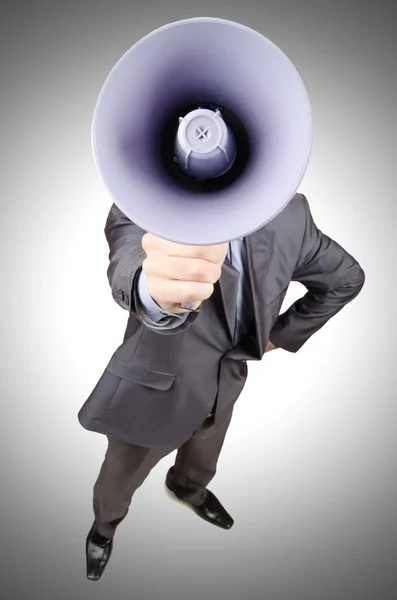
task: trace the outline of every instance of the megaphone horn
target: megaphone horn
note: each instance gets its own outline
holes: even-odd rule
[[[293,64],[277,46],[258,32],[241,24],[219,18],[197,17],[164,25],[142,38],[123,55],[110,72],[100,92],[94,113],[92,128],[93,151],[98,169],[114,202],[126,216],[144,230],[174,242],[195,245],[220,244],[252,233],[269,222],[282,211],[295,194],[307,168],[312,144],[311,110],[305,87]]]

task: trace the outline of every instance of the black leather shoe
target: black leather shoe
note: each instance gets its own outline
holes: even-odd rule
[[[207,493],[206,500],[201,505],[197,506],[191,504],[192,507],[199,516],[205,520],[224,529],[230,529],[234,523],[233,519],[227,512],[213,493],[207,489]]]
[[[113,546],[113,538],[109,539],[102,536],[94,530],[94,524],[93,524],[86,538],[86,554],[87,578],[91,580],[99,580],[110,558]]]
[[[224,508],[216,497],[210,490],[206,489],[206,499],[201,505],[197,506],[188,502],[189,506],[191,506],[200,517],[207,521],[224,529],[230,529],[234,523],[234,521]],[[173,489],[168,484],[166,478],[166,487],[177,497]]]

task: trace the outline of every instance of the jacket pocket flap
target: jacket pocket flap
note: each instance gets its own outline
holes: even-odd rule
[[[107,367],[108,371],[122,378],[135,383],[156,389],[162,390],[166,390],[170,388],[175,379],[176,375],[157,371],[147,370],[132,364],[125,361],[116,355],[113,355]]]

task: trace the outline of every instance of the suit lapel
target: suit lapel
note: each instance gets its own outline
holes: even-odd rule
[[[245,242],[247,251],[248,273],[249,282],[251,286],[254,314],[254,331],[259,351],[259,355],[262,356],[265,348],[265,288],[266,278],[269,266],[273,253],[273,248],[274,232],[263,227],[245,238]]]
[[[246,248],[248,272],[247,275],[252,294],[254,315],[254,333],[260,356],[263,354],[265,345],[265,318],[264,295],[265,280],[273,251],[273,246],[274,232],[267,230],[265,226],[244,238],[244,243]],[[236,310],[237,290],[239,273],[226,259],[222,266],[222,274],[219,283],[220,294],[226,318],[229,334],[232,341],[234,338],[234,333]]]

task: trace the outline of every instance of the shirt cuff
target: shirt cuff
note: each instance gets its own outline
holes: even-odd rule
[[[158,305],[149,294],[147,278],[142,269],[138,277],[137,289],[140,302],[147,316],[155,323],[157,323],[167,317],[172,317],[173,319],[168,318],[165,323],[169,324],[174,318],[178,325],[181,323],[177,321],[185,320],[188,313],[173,313],[166,311],[160,307]]]

